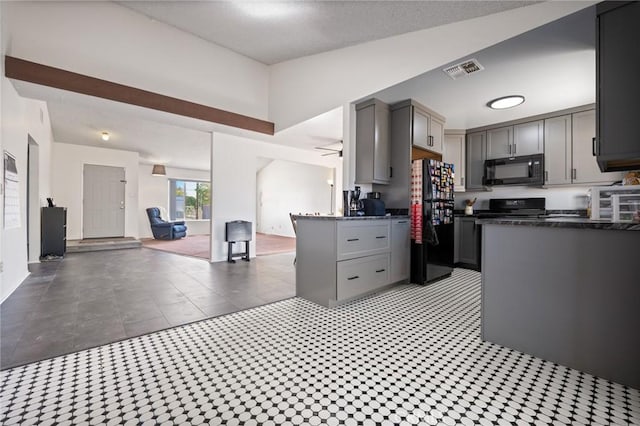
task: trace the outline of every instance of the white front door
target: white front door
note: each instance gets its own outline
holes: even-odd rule
[[[83,183],[83,238],[124,237],[125,192],[125,168],[107,166],[85,165]]]

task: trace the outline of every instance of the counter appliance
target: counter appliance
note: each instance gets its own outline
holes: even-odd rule
[[[544,185],[544,154],[529,155],[485,160],[483,181],[483,185]]]
[[[454,263],[454,223],[453,219],[454,201],[454,165],[428,159],[412,161],[411,190],[411,282],[419,284],[427,283],[451,275]]]

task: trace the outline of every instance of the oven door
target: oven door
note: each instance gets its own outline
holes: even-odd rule
[[[544,185],[544,154],[536,154],[532,155],[486,160],[483,181],[485,185]]]

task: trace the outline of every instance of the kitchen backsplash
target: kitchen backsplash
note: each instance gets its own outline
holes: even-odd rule
[[[455,193],[455,209],[464,209],[465,205],[465,200],[470,199],[477,198],[477,201],[473,208],[477,210],[485,210],[489,209],[489,198],[496,198],[542,197],[546,198],[546,208],[549,210],[573,210],[586,209],[588,204],[588,191],[592,186],[579,186],[563,187],[544,189],[525,186],[511,186],[507,187],[493,187],[493,191],[467,192],[461,192]]]

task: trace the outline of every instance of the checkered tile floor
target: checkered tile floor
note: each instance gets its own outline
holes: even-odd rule
[[[292,299],[0,372],[1,404],[0,422],[4,425],[126,424],[325,425],[390,425],[394,424],[455,425],[579,425],[640,424],[640,392],[480,340],[480,274],[457,268],[452,278],[425,287],[407,286],[330,310],[300,299]]]

